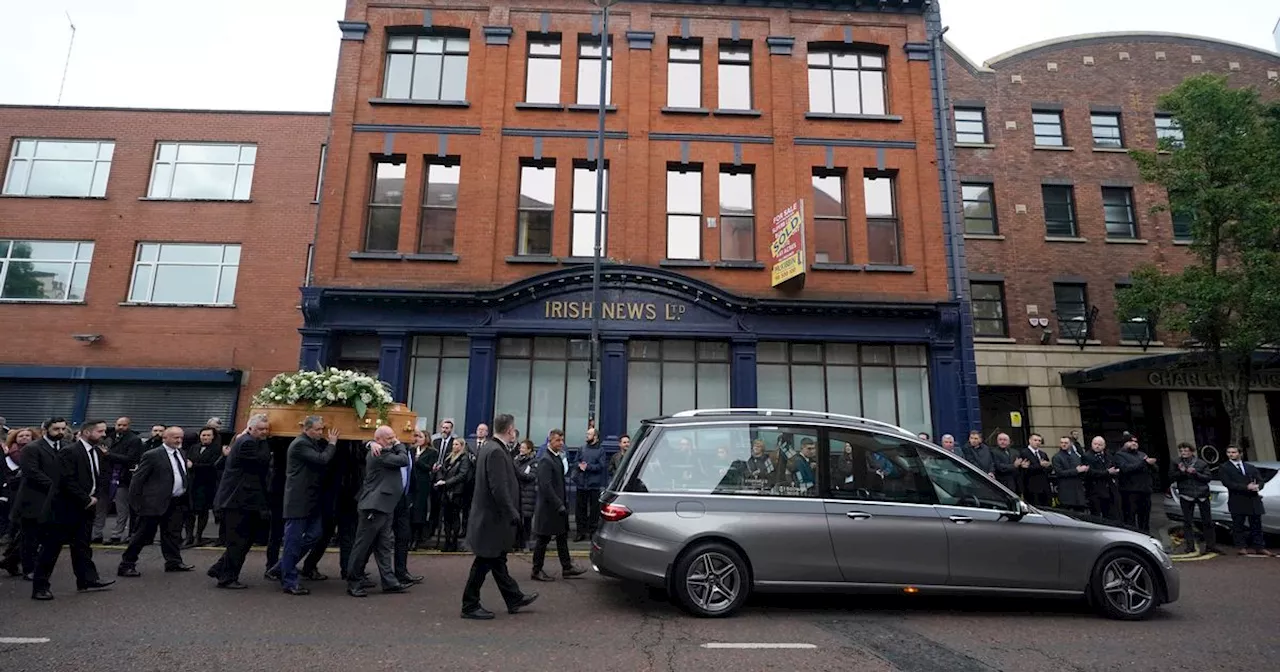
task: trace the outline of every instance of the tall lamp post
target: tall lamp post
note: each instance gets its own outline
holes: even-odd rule
[[[611,42],[609,38],[608,24],[610,8],[622,0],[590,0],[602,11],[601,28],[601,61],[598,98],[598,122],[596,140],[596,193],[592,276],[591,323],[588,401],[588,423],[599,431],[597,419],[597,404],[599,385],[601,348],[600,344],[601,308],[600,303],[605,175],[605,155],[607,90],[611,68]]]

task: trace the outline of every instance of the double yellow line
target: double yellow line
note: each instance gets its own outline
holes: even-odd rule
[[[1218,553],[1210,553],[1202,555],[1195,553],[1186,553],[1182,554],[1171,554],[1170,559],[1174,562],[1195,562],[1213,559],[1220,556]]]

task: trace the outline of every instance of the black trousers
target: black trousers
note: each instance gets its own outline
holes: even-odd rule
[[[1245,514],[1232,514],[1232,533],[1234,546],[1240,549],[1251,549],[1260,550],[1265,549],[1265,542],[1261,526],[1261,515]]]
[[[599,499],[602,491],[594,489],[578,489],[576,493],[575,512],[576,516],[576,527],[578,535],[590,537],[599,526]]]
[[[223,511],[224,528],[226,529],[226,550],[210,570],[217,578],[219,584],[227,584],[238,579],[248,553],[254,541],[266,525],[263,515],[260,511],[228,509]]]
[[[531,530],[532,516],[522,516],[521,522],[517,532],[517,538],[515,546],[516,549],[523,551],[528,549],[528,544],[531,539]]]
[[[266,566],[268,570],[275,567],[278,563],[283,540],[284,529],[283,508],[283,500],[272,503],[266,549]]]
[[[1093,515],[1113,520],[1122,520],[1118,512],[1115,499],[1109,498],[1090,497],[1089,502],[1090,513]]]
[[[393,514],[392,531],[394,538],[393,564],[396,577],[402,579],[410,574],[407,568],[408,550],[412,540],[411,509],[408,497],[404,495],[398,504]]]
[[[1144,532],[1150,532],[1151,501],[1152,495],[1148,492],[1139,492],[1127,491],[1121,493],[1121,503],[1124,523]]]
[[[180,550],[182,542],[183,527],[188,508],[182,498],[173,498],[164,514],[160,516],[144,516],[139,518],[139,524],[122,556],[120,568],[135,566],[142,548],[153,543],[155,536],[159,531],[161,551],[166,567],[175,567],[184,565]]]
[[[3,554],[3,558],[0,562],[0,568],[20,570],[23,575],[34,573],[40,539],[40,526],[37,519],[24,518],[18,520],[13,526],[11,539]]]
[[[568,543],[567,534],[557,534],[559,535],[537,535],[533,552],[532,567],[532,572],[536,574],[543,571],[546,553],[550,542],[554,536],[556,543],[558,558],[563,569],[572,569],[572,563]]]
[[[1030,504],[1039,507],[1046,507],[1050,505],[1051,496],[1049,492],[1035,492],[1027,491],[1024,496],[1025,500]]]
[[[77,589],[99,581],[100,577],[92,556],[91,539],[93,522],[97,512],[91,508],[78,513],[75,520],[56,522],[41,526],[40,548],[37,557],[34,574],[33,591],[46,590],[50,588],[50,579],[58,560],[64,545],[69,547],[73,569],[77,583]]]
[[[1199,516],[1200,533],[1205,543],[1206,550],[1215,549],[1216,545],[1216,535],[1211,516],[1210,500],[1206,499],[1193,501],[1184,499],[1179,500],[1184,522],[1184,547],[1190,551],[1195,551],[1195,540],[1193,529],[1194,513],[1198,508]]]
[[[507,553],[503,552],[500,556],[487,558],[478,556],[474,558],[462,598],[462,613],[469,613],[481,608],[481,590],[488,574],[492,575],[508,608],[516,604],[523,598],[523,594],[514,578],[510,575],[507,565]]]
[[[466,508],[462,499],[445,495],[447,496],[442,497],[443,519],[444,542],[443,551],[458,551],[458,540],[461,535],[462,517],[465,512]]]

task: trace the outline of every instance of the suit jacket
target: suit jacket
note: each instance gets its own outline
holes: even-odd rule
[[[1030,463],[1026,469],[1022,469],[1023,493],[1045,494],[1050,493],[1049,476],[1049,468],[1043,467],[1040,463],[1040,459],[1036,457],[1029,445],[1021,449],[1017,456]],[[1040,456],[1048,461],[1049,456],[1043,449],[1039,449]]]
[[[1225,461],[1218,466],[1217,474],[1219,479],[1229,492],[1228,509],[1232,515],[1263,515],[1265,511],[1264,505],[1260,492],[1249,491],[1247,485],[1252,482],[1262,483],[1261,475],[1255,466],[1246,462],[1242,462],[1246,473],[1242,473],[1232,462]]]
[[[215,510],[227,509],[265,513],[270,511],[268,498],[269,474],[272,456],[268,438],[258,440],[247,434],[236,438],[226,458],[214,505]]]
[[[993,449],[984,443],[975,448],[966,443],[965,446],[965,458],[981,470],[987,473],[994,473],[994,460]]]
[[[192,464],[189,470],[189,480],[188,497],[191,507],[196,511],[207,511],[212,508],[216,495],[219,472],[217,464],[222,457],[222,446],[215,436],[214,442],[206,446],[198,443],[188,448],[186,452]]]
[[[1085,494],[1083,474],[1076,470],[1082,463],[1081,455],[1072,454],[1070,450],[1060,450],[1051,458],[1052,470],[1057,479],[1059,504],[1063,506],[1076,507],[1082,507],[1087,506],[1087,499]]]
[[[164,446],[147,451],[142,457],[129,487],[130,504],[139,516],[162,516],[167,512],[173,496],[174,483],[173,462]],[[188,469],[186,490],[189,494],[192,478]],[[186,470],[185,458],[179,449],[178,458],[184,460],[183,466]]]
[[[1095,453],[1091,450],[1083,455],[1082,462],[1091,468],[1086,473],[1085,484],[1087,497],[1091,500],[1112,500],[1120,498],[1115,477],[1109,473],[1108,469],[1115,466],[1114,457],[1108,452]]]
[[[1155,467],[1145,462],[1147,455],[1140,451],[1128,451],[1122,449],[1115,454],[1114,460],[1120,471],[1118,478],[1118,487],[1121,492],[1132,492],[1149,494],[1153,493],[1153,484],[1152,473]]]
[[[1013,464],[1013,459],[1018,456],[1017,452],[1011,449],[1006,451],[997,447],[990,450],[993,461],[993,473],[999,482],[1013,492],[1020,492],[1017,474],[1017,469]]]
[[[357,507],[359,511],[377,511],[392,515],[404,494],[404,486],[401,468],[409,465],[409,457],[405,444],[397,443],[389,447],[383,448],[378,456],[374,455],[372,450],[368,451],[365,460],[365,478],[358,500]]]
[[[120,469],[119,487],[129,487],[133,474],[132,470],[137,467],[142,456],[145,451],[142,437],[132,430],[116,435],[105,457],[105,462]]]
[[[576,458],[570,463],[570,473],[576,486],[580,489],[595,490],[602,490],[608,486],[608,454],[599,441],[594,444],[586,444],[579,449]],[[581,462],[586,462],[586,471],[582,470],[577,466]]]
[[[35,519],[41,522],[50,522],[53,502],[61,479],[62,464],[58,449],[50,445],[47,439],[42,438],[32,441],[23,448],[20,466],[22,473],[22,479],[16,495],[14,516],[19,519]]]
[[[531,528],[534,535],[559,535],[568,533],[567,503],[565,480],[561,459],[549,452],[537,461],[536,466],[537,495]]]
[[[330,445],[323,439],[316,441],[304,434],[294,439],[287,449],[287,461],[283,500],[283,518],[305,518],[323,513],[320,509],[321,493],[326,468],[336,453],[337,444]]]
[[[101,453],[94,449],[98,456],[99,474],[95,480],[89,455],[84,443],[78,440],[65,441],[58,454],[62,465],[60,485],[54,499],[53,513],[55,521],[63,523],[76,523],[82,521],[91,503],[91,497],[105,496],[105,490],[102,486],[102,467],[105,462]]]
[[[498,557],[513,547],[520,519],[519,502],[519,485],[515,472],[514,462],[506,446],[495,438],[491,438],[481,447],[477,458],[474,495],[471,506],[466,539],[476,556],[489,558]]]

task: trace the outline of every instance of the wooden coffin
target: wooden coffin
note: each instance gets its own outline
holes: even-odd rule
[[[358,416],[352,407],[328,406],[316,409],[307,404],[289,405],[256,405],[250,408],[250,416],[257,414],[266,414],[270,425],[270,436],[295,437],[299,435],[305,418],[314,414],[324,419],[327,428],[337,429],[341,440],[372,440],[377,426],[377,409],[370,408],[363,417]],[[402,404],[393,404],[387,413],[388,425],[396,431],[399,439],[406,444],[412,444],[412,435],[418,416]]]

